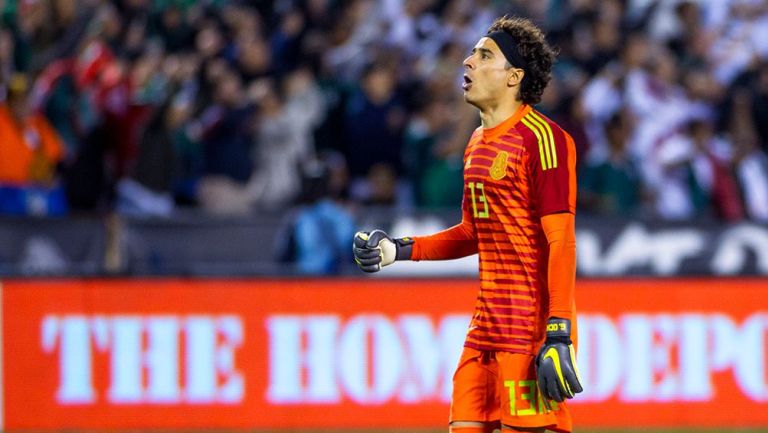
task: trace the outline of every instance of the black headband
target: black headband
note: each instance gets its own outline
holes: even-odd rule
[[[519,53],[517,47],[517,42],[514,37],[504,31],[495,31],[487,34],[486,36],[496,42],[504,56],[511,65],[515,67],[525,69],[527,63]]]

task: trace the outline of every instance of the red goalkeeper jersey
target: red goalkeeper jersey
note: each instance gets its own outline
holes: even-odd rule
[[[512,117],[493,128],[474,130],[464,153],[464,189],[461,224],[430,236],[415,237],[412,260],[435,260],[456,258],[478,253],[480,286],[474,312],[464,346],[482,350],[499,350],[518,353],[532,353],[544,336],[546,319],[551,316],[572,318],[574,310],[572,299],[573,283],[567,283],[550,286],[547,269],[549,248],[542,228],[541,216],[558,213],[575,213],[575,147],[572,138],[556,124],[527,105],[522,105]],[[557,291],[570,292],[557,297],[559,304],[550,305],[550,295],[555,299]]]

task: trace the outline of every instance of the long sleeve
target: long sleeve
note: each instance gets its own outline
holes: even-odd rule
[[[412,256],[412,260],[444,260],[460,258],[478,253],[477,244],[477,240],[471,226],[463,222],[443,231],[428,236],[418,237],[414,237],[414,244]]]
[[[576,264],[575,219],[576,185],[575,164],[575,145],[571,137],[561,129],[553,129],[551,143],[543,148],[544,152],[532,152],[529,167],[537,210],[548,245],[547,275],[549,300],[549,316],[569,319],[573,319],[575,308],[574,296]]]
[[[414,237],[414,244],[411,258],[416,261],[423,260],[446,260],[460,258],[478,253],[477,238],[472,219],[473,217],[466,199],[466,192],[462,200],[462,219],[461,223],[447,229],[428,236],[424,236]]]
[[[558,213],[547,215],[541,218],[542,225],[549,247],[549,254],[547,271],[549,287],[549,316],[572,319],[575,308],[574,294],[575,290],[576,261],[575,216],[570,213]]]

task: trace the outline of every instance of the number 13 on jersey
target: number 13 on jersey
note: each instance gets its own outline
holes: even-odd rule
[[[468,186],[469,186],[471,197],[472,202],[473,214],[475,218],[489,218],[488,205],[484,190],[484,184],[481,182],[469,182]],[[478,208],[482,206],[482,210],[478,211]]]

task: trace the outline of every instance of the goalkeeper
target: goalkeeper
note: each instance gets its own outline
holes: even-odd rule
[[[480,288],[461,358],[454,376],[449,425],[452,433],[491,433],[495,428],[507,432],[572,431],[572,422],[566,401],[582,390],[574,350],[576,331],[574,292],[575,278],[575,147],[572,138],[555,123],[531,107],[538,102],[548,82],[555,55],[539,29],[526,19],[504,17],[497,19],[464,60],[464,99],[479,109],[481,124],[472,134],[464,153],[464,188],[461,223],[446,230],[429,236],[394,239],[381,230],[356,233],[353,248],[356,262],[363,271],[375,272],[397,260],[444,260],[479,254]]]

